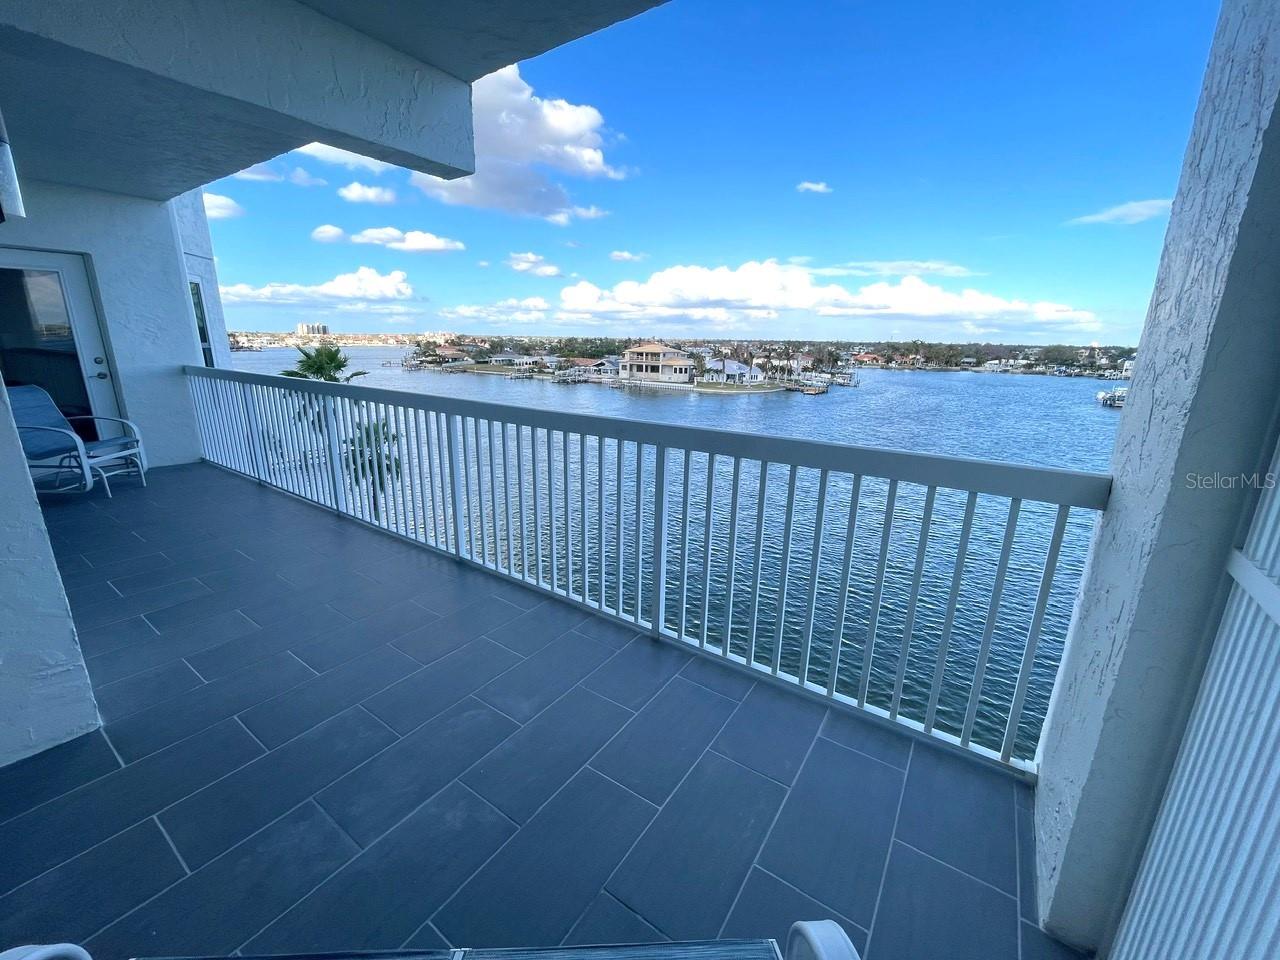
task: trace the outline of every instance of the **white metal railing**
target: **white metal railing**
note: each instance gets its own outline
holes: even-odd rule
[[[1094,519],[1107,502],[1111,479],[1103,475],[532,409],[413,393],[186,366],[206,459],[373,525],[743,667],[803,686],[809,693],[871,712],[1029,773]]]

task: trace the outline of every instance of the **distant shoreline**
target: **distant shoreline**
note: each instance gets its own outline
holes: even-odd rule
[[[764,394],[785,392],[785,387],[777,384],[762,384],[758,385],[677,383],[631,381],[617,381],[626,389],[646,389],[669,390],[715,394]],[[452,372],[506,377],[511,374],[513,368],[488,365],[473,364],[464,366],[440,368],[427,367],[417,368],[422,372],[439,373]],[[601,380],[583,380],[577,382],[569,381],[564,385],[575,385],[579,383],[598,386],[608,386],[610,382]],[[530,378],[552,383],[556,382],[554,374],[536,372]]]

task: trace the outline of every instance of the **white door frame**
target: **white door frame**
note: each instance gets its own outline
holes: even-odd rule
[[[78,360],[92,412],[97,416],[122,417],[120,401],[114,382],[113,367],[101,321],[90,284],[87,265],[82,255],[6,247],[0,247],[0,268],[50,271],[57,274],[69,319]]]

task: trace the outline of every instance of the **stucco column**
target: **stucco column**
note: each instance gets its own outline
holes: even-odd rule
[[[6,392],[0,390],[0,767],[98,728],[100,719],[43,518],[23,457]]]
[[[1224,562],[1253,496],[1247,486],[1212,480],[1265,470],[1280,388],[1280,128],[1272,121],[1280,82],[1280,4],[1226,0],[1220,17],[1170,222],[1129,397],[1116,438],[1112,500],[1099,525],[1044,731],[1035,811],[1038,894],[1042,923],[1052,933],[1076,945],[1105,950],[1112,937],[1158,809],[1224,599]]]

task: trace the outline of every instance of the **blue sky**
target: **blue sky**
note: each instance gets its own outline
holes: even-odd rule
[[[1208,0],[1117,3],[837,2],[796,3],[676,1],[477,82],[477,175],[449,184],[319,147],[296,151],[206,188],[227,320],[231,329],[287,329],[306,319],[350,331],[810,338],[1137,343],[1218,9]]]

